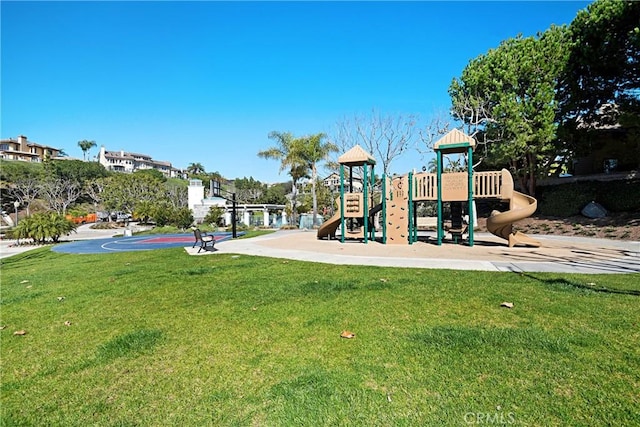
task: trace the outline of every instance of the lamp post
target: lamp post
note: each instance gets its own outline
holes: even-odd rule
[[[18,225],[19,220],[18,211],[18,207],[20,206],[20,202],[16,200],[13,204],[15,209],[16,224],[15,222],[16,228]],[[16,244],[20,245],[19,236],[16,240]]]
[[[13,204],[15,209],[16,225],[17,226],[19,221],[18,212],[18,207],[20,206],[20,202],[15,200]]]
[[[221,197],[226,200],[232,202],[232,237],[235,238],[237,237],[237,230],[236,226],[237,218],[236,211],[237,213],[237,206],[236,193],[227,191],[221,189],[220,181],[212,181],[213,189],[213,196],[217,197]],[[221,195],[222,192],[231,196],[231,199]]]

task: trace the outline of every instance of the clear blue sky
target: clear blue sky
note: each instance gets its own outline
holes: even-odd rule
[[[275,144],[267,136],[271,130],[290,131],[297,135],[321,132],[333,133],[337,121],[376,110],[387,114],[417,114],[424,122],[449,108],[448,86],[470,60],[518,34],[533,35],[554,25],[569,24],[590,2],[579,1],[423,2],[26,2],[1,1],[1,138],[26,135],[30,140],[65,150],[72,157],[83,158],[77,142],[88,138],[109,149],[149,154],[155,159],[169,161],[177,168],[185,168],[192,162],[201,162],[208,172],[218,171],[227,178],[250,177],[266,182],[281,182],[289,179],[285,172],[279,173],[279,162],[257,158],[257,152]],[[393,172],[404,173],[425,163],[413,149],[392,165]]]

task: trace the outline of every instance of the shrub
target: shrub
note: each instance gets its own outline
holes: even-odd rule
[[[170,204],[165,202],[161,202],[159,203],[155,203],[150,206],[148,210],[148,214],[154,221],[157,227],[164,227],[170,225],[179,228],[183,230],[193,225],[194,219],[190,209],[186,207],[177,208]]]
[[[172,206],[165,203],[160,204],[155,204],[151,210],[151,216],[155,222],[156,226],[161,227],[165,226],[169,224],[172,216]]]
[[[76,230],[76,226],[73,222],[68,220],[62,215],[55,212],[47,212],[43,213],[36,213],[20,221],[14,230],[14,237],[22,239],[32,239],[35,244],[45,244],[49,239],[55,243],[59,241],[60,236],[69,234]]]
[[[194,219],[190,209],[186,207],[180,208],[174,208],[170,219],[170,224],[182,229],[186,229],[194,223]]]
[[[149,201],[140,201],[136,206],[134,216],[141,219],[143,223],[147,223],[150,217],[152,217],[155,212],[155,206],[153,202]]]
[[[223,223],[224,208],[217,206],[216,207],[212,206],[203,220],[205,224],[221,226]]]
[[[538,213],[542,215],[565,217],[579,215],[584,206],[593,201],[600,204],[611,212],[631,212],[640,210],[640,181],[597,181],[577,182],[543,187],[539,187],[537,192],[538,204]]]
[[[116,229],[121,228],[121,225],[115,222],[97,222],[91,226],[92,229],[107,230],[112,229]]]
[[[580,214],[581,209],[588,203],[595,199],[595,195],[591,188],[583,185],[577,186],[582,183],[572,183],[539,188],[538,195],[538,213],[542,215],[549,216],[568,217]]]
[[[615,212],[631,212],[640,210],[640,180],[634,181],[624,181],[602,182],[598,182],[597,195],[595,201],[599,203],[609,210]]]

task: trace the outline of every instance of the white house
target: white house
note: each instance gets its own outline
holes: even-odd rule
[[[226,227],[232,224],[232,218],[233,202],[222,197],[209,196],[205,198],[205,188],[201,180],[197,179],[190,179],[188,189],[188,206],[193,213],[194,219],[196,223],[201,223],[209,211],[210,207],[221,207],[225,209],[224,219]],[[284,209],[285,205],[267,204],[244,204],[236,203],[236,213],[238,221],[248,226],[258,225],[268,227],[275,227],[288,224],[287,217]],[[262,212],[262,219],[257,221],[253,220],[255,212]]]
[[[340,187],[340,174],[335,172],[330,174],[330,175],[323,179],[323,184],[327,187],[331,188],[335,191],[339,191]],[[358,176],[353,175],[353,192],[362,192],[363,187],[362,183],[362,179]],[[344,185],[348,186],[349,181],[349,177],[345,175],[344,181]]]
[[[172,167],[171,162],[163,161],[153,160],[151,156],[144,154],[121,151],[108,151],[102,145],[98,156],[98,161],[108,170],[129,173],[139,170],[143,170],[154,169],[159,171],[167,177],[176,177],[181,175],[181,171]]]

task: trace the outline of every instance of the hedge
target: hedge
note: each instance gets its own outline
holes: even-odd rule
[[[598,203],[611,212],[633,212],[640,211],[640,180],[627,180],[623,181],[587,181],[548,186],[541,186],[537,188],[538,209],[537,214],[544,216],[554,216],[565,217],[579,215],[584,206],[593,201]]]

